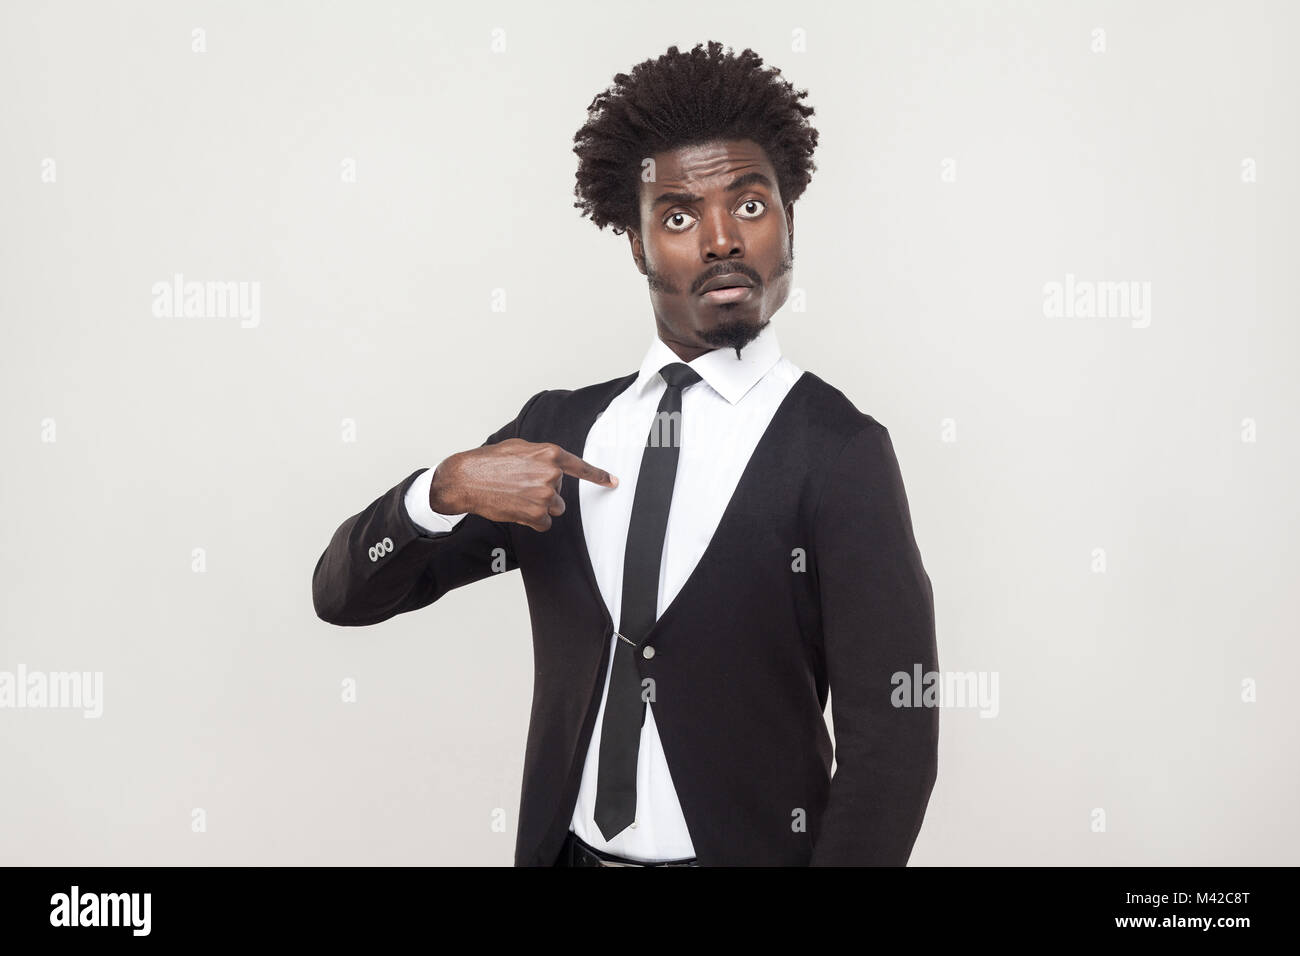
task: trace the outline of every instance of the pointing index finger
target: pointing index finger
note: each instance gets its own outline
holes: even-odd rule
[[[619,480],[604,470],[594,466],[579,457],[564,449],[560,448],[557,454],[557,463],[564,473],[585,480],[611,487],[617,487]]]

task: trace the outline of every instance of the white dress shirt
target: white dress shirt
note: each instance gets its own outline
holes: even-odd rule
[[[716,348],[687,364],[703,378],[683,391],[679,459],[661,562],[656,617],[671,603],[706,550],[755,447],[801,370],[781,354],[774,326],[770,324],[736,356],[735,348]],[[585,480],[578,483],[584,536],[599,587],[613,621],[619,623],[626,540],[643,452],[666,385],[658,370],[681,359],[656,336],[652,341],[633,384],[615,397],[593,424],[580,457],[620,478],[614,490]],[[656,861],[691,857],[695,854],[655,724],[653,703],[648,705],[638,751],[636,820],[607,842],[594,822],[600,738],[617,636],[613,637],[600,709],[590,741],[570,830],[592,847],[638,861]],[[441,515],[430,509],[429,498],[433,469],[426,470],[409,489],[404,503],[416,524],[432,533],[451,531],[465,515]]]

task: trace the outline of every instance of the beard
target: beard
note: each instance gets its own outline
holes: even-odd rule
[[[741,319],[725,320],[714,327],[700,333],[700,338],[714,348],[735,348],[737,359],[739,359],[741,349],[755,339],[763,329],[771,323],[769,318],[756,323]]]

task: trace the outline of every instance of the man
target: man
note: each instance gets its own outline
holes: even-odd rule
[[[482,445],[415,472],[340,526],[313,572],[313,603],[320,618],[339,625],[370,625],[427,606],[451,590],[498,572],[520,569],[530,606],[536,675],[522,786],[515,865],[904,865],[909,858],[936,778],[938,711],[895,695],[897,683],[938,668],[931,585],[915,542],[903,483],[887,430],[831,386],[782,357],[770,319],[788,298],[793,260],[793,206],[811,177],[817,134],[806,122],[814,110],[750,49],[736,56],[711,43],[644,62],[594,101],[576,141],[578,206],[599,226],[627,233],[633,260],[647,280],[657,332],[638,372],[578,390],[543,390]],[[829,688],[834,722],[836,773],[824,715]]]

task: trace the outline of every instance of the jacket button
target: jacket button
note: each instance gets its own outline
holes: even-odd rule
[[[654,647],[650,645],[646,645],[643,649],[642,654],[645,659],[652,659],[655,655],[655,651]]]

